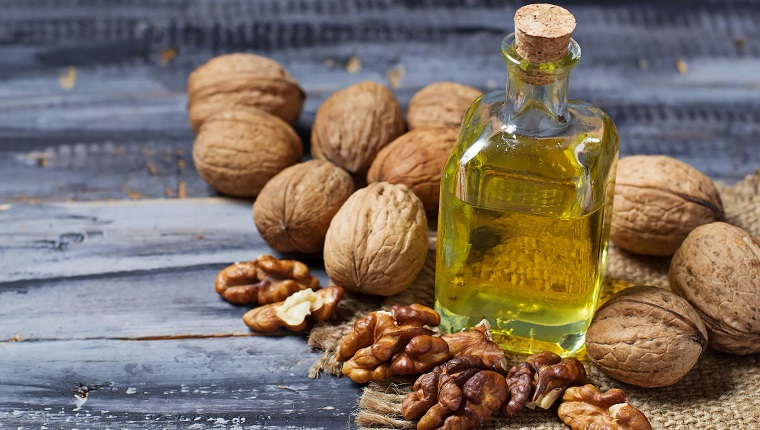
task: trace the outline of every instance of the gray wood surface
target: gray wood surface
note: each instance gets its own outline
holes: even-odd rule
[[[309,96],[296,128],[307,146],[315,110],[331,92],[368,78],[391,86],[403,107],[420,87],[439,80],[454,80],[489,91],[503,88],[506,70],[499,53],[499,42],[511,30],[511,16],[524,1],[469,0],[423,1],[401,0],[10,0],[0,1],[0,428],[254,428],[351,428],[359,387],[347,380],[328,377],[308,381],[306,371],[318,354],[307,349],[304,335],[255,336],[239,320],[247,308],[228,305],[213,292],[213,280],[219,268],[269,251],[252,226],[250,201],[220,198],[195,174],[191,154],[193,136],[187,127],[185,84],[189,72],[212,56],[227,52],[250,51],[276,58],[299,80]],[[745,0],[603,2],[578,0],[559,2],[572,10],[580,23],[575,34],[584,56],[571,77],[570,95],[602,106],[619,128],[622,154],[669,154],[688,162],[717,180],[735,181],[760,166],[760,2]],[[305,258],[324,284],[327,280],[319,258]],[[345,65],[360,60],[360,69],[351,73]]]

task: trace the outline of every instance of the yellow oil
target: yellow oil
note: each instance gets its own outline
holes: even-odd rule
[[[529,354],[547,349],[564,356],[579,354],[583,346],[587,329],[598,301],[603,281],[617,145],[607,145],[603,138],[586,133],[556,138],[530,138],[501,132],[486,140],[458,147],[447,164],[442,181],[436,276],[436,307],[442,317],[441,329],[445,332],[454,332],[470,327],[486,317],[491,324],[495,340],[506,350]]]

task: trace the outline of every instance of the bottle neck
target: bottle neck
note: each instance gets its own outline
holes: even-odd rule
[[[513,125],[521,125],[528,128],[538,120],[545,128],[547,119],[559,126],[564,125],[568,121],[567,100],[567,94],[569,79],[569,72],[562,75],[551,76],[551,79],[541,79],[528,75],[516,65],[510,65],[506,89],[505,123]]]

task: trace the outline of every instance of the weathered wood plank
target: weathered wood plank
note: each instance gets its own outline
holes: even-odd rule
[[[200,265],[226,264],[255,257],[264,252],[271,252],[258,234],[252,220],[250,201],[219,198],[202,199],[148,200],[143,201],[39,204],[8,204],[0,213],[0,282],[35,280],[157,269],[167,269]]]
[[[351,413],[356,406],[358,387],[346,378],[324,377],[317,380],[308,380],[307,369],[319,354],[309,351],[302,337],[292,336],[281,338],[273,337],[136,341],[99,340],[77,341],[0,342],[0,428],[116,428],[133,429],[156,428],[179,428],[332,429],[349,427]]]
[[[254,335],[243,323],[241,317],[249,308],[244,306],[233,306],[219,297],[213,289],[216,275],[227,263],[200,267],[155,270],[133,273],[121,273],[63,279],[33,280],[0,284],[0,340],[12,339],[35,340],[106,339],[190,337],[250,336]],[[328,281],[323,269],[316,264],[311,264],[322,285],[327,285]]]
[[[510,15],[521,2],[472,2],[453,0],[434,6],[405,1],[381,0],[355,3],[336,0],[279,2],[161,0],[157,2],[99,0],[65,5],[53,0],[5,2],[0,23],[0,202],[23,199],[84,200],[175,195],[181,180],[189,197],[214,195],[193,170],[189,151],[193,140],[186,123],[184,85],[189,71],[213,55],[247,49],[269,55],[282,62],[299,80],[309,95],[298,129],[305,141],[317,107],[330,92],[367,78],[390,84],[389,70],[400,76],[395,93],[404,106],[417,88],[437,80],[455,80],[491,91],[504,86],[504,65],[498,53],[499,40],[511,29]],[[572,77],[571,96],[601,104],[619,125],[622,153],[663,153],[681,157],[717,179],[736,180],[756,169],[760,160],[760,78],[755,72],[760,66],[760,15],[755,2],[613,2],[603,6],[591,1],[567,1],[581,24],[576,33],[585,55]],[[77,69],[72,89],[63,88],[59,79],[70,65]],[[343,66],[352,55],[361,59],[361,70],[350,74]],[[673,63],[680,58],[688,64],[688,74],[679,74]],[[168,61],[167,48],[177,57]]]

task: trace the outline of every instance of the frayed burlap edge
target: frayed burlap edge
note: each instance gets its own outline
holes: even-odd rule
[[[735,356],[708,350],[702,357],[696,367],[680,382],[672,386],[656,389],[644,389],[620,383],[605,376],[595,366],[585,363],[591,381],[604,389],[621,388],[628,394],[630,401],[647,415],[655,429],[673,428],[688,429],[760,429],[760,354],[745,356]],[[309,377],[316,377],[323,371],[333,375],[340,375],[341,364],[335,360],[334,351],[341,339],[351,328],[354,321],[369,311],[401,304],[420,303],[432,306],[435,262],[435,237],[431,236],[428,256],[422,271],[410,288],[399,295],[382,300],[369,300],[364,297],[349,296],[341,305],[340,314],[329,323],[314,328],[309,339],[309,346],[325,350],[323,354],[310,370]],[[415,423],[402,419],[400,405],[404,395],[410,391],[413,379],[369,384],[364,390],[360,399],[356,422],[360,429],[396,429],[415,428]],[[604,297],[631,284],[646,284],[668,289],[667,274],[670,259],[635,255],[610,244]],[[755,237],[760,239],[760,171],[733,185],[717,184],[725,207],[726,221],[743,228]],[[568,429],[556,416],[556,411],[528,411],[517,419],[509,420],[496,416],[485,425],[483,429]],[[513,364],[519,361],[519,357],[510,357]]]

